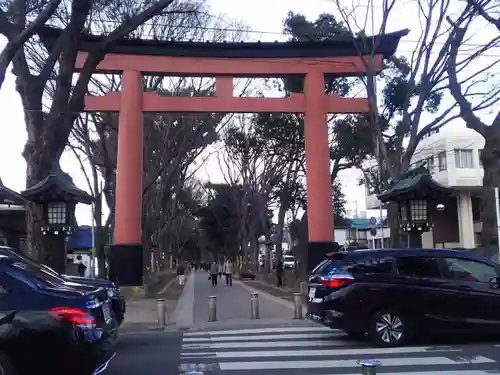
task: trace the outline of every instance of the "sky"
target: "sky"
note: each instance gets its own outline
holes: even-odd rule
[[[252,29],[262,32],[253,34],[253,38],[264,40],[283,40],[282,31],[283,21],[289,11],[303,14],[312,20],[321,13],[336,11],[336,6],[333,0],[258,0],[246,1],[224,0],[209,0],[212,14],[222,14],[226,20],[242,21]],[[0,91],[0,114],[1,112],[0,134],[0,177],[5,185],[12,189],[22,191],[25,187],[26,164],[21,154],[26,140],[26,135],[21,102],[19,96],[15,90],[14,76],[9,72]],[[397,5],[391,18],[388,31],[392,31],[407,28],[413,30],[407,38],[402,41],[400,50],[407,53],[413,49],[420,29],[419,20],[408,16],[414,14],[411,10],[415,5],[415,0],[398,0]],[[351,210],[357,209],[363,210],[365,206],[364,198],[365,192],[364,188],[358,185],[359,172],[352,170],[342,172],[341,178],[348,203],[346,209]],[[77,186],[88,191],[86,180],[75,157],[70,153],[65,153],[61,161],[62,168],[72,176]],[[209,174],[212,179],[222,179],[216,163],[210,162],[202,169],[200,177],[205,180]],[[91,224],[91,209],[87,206],[77,205],[77,219],[80,224]],[[364,14],[367,10],[368,0],[360,0],[358,9],[361,19],[365,18]],[[375,16],[375,24],[377,24],[380,7],[375,0],[374,12]],[[352,7],[351,1],[345,0],[345,7]],[[0,49],[6,41],[0,40]],[[371,28],[369,21],[366,29]],[[462,126],[458,120],[456,126]]]

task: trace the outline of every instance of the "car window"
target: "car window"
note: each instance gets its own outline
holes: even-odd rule
[[[389,273],[391,272],[394,260],[392,257],[370,257],[368,258],[364,258],[357,262],[346,267],[346,270],[351,273],[378,274]]]
[[[439,264],[436,257],[426,256],[404,256],[398,257],[397,264],[397,269],[399,274],[401,275],[419,277],[426,277],[439,278],[441,277],[441,273],[439,268]]]
[[[312,273],[312,275],[323,276],[331,275],[335,273],[345,264],[344,262],[332,260],[331,259],[326,261],[325,261],[318,266]]]
[[[478,261],[455,258],[445,258],[447,277],[456,280],[460,280],[484,282],[488,282],[492,279],[498,276],[496,269],[492,266]]]
[[[53,287],[62,284],[64,280],[60,278],[53,275],[42,268],[38,266],[34,266],[31,264],[19,261],[15,260],[17,261],[12,262],[10,266],[14,269],[20,270],[34,279],[39,283]]]
[[[328,259],[326,259],[324,260],[317,265],[311,272],[312,275],[316,274],[318,270],[319,270],[323,267],[328,263],[331,261]]]
[[[24,263],[25,263],[31,267],[38,268],[39,268],[44,271],[51,273],[53,273],[53,276],[58,277],[58,276],[57,272],[48,267],[49,266],[42,265],[36,262],[36,261],[29,257],[16,251],[12,250],[8,250],[8,254],[13,257],[11,258],[17,259]]]
[[[283,257],[284,261],[295,261],[295,258],[292,256],[285,256]]]

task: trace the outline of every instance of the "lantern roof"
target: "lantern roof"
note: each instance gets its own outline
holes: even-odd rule
[[[121,38],[111,45],[107,53],[159,56],[230,58],[312,58],[369,55],[373,53],[389,57],[395,53],[400,40],[409,33],[409,29],[405,29],[389,33],[370,36],[360,36],[355,38],[357,43],[353,43],[353,37],[340,35],[326,40],[316,41],[263,42],[204,42],[131,38]],[[50,49],[59,39],[64,30],[59,28],[45,26],[38,31],[41,40]],[[91,51],[104,40],[105,35],[85,34],[79,38],[79,51]]]
[[[9,205],[18,205],[23,206],[26,202],[26,200],[22,195],[15,191],[8,188],[4,185],[0,177],[0,204]]]
[[[397,201],[410,198],[417,199],[428,199],[438,195],[451,195],[454,190],[439,183],[433,179],[428,169],[424,165],[416,168],[411,169],[404,173],[400,179],[390,184],[389,188],[377,196],[380,201],[384,203],[390,201]]]
[[[56,166],[44,179],[22,192],[21,193],[23,197],[32,201],[37,202],[53,200],[59,200],[90,204],[93,199],[88,193],[78,188],[74,183],[70,175],[61,170],[60,166]]]

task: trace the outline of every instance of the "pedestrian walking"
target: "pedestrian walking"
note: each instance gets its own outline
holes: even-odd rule
[[[222,278],[223,270],[223,264],[219,262],[218,265],[218,272],[219,278]]]
[[[210,266],[210,277],[212,282],[212,286],[216,286],[217,284],[218,266],[216,262],[214,261],[213,261]]]
[[[279,287],[283,287],[283,281],[284,273],[283,264],[281,260],[281,259],[276,263],[276,267],[277,285]]]
[[[228,258],[225,263],[224,266],[224,271],[226,278],[226,286],[228,286],[232,287],[232,279],[234,266],[231,259],[229,258]]]
[[[77,271],[80,277],[85,277],[85,274],[87,267],[84,263],[81,255],[77,255],[77,262],[78,260],[77,267]]]
[[[179,263],[176,269],[177,277],[177,278],[179,285],[184,285],[185,283],[185,273],[186,271],[185,266]]]

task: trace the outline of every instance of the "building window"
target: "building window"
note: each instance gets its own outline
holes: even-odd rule
[[[472,150],[462,149],[456,149],[454,150],[455,158],[455,164],[456,168],[473,168],[473,152]]]
[[[480,149],[479,148],[478,153],[479,166],[482,167],[482,163],[481,158],[483,150],[484,149]]]
[[[427,201],[423,200],[412,200],[410,201],[411,209],[411,214],[412,220],[419,221],[427,221]]]
[[[440,152],[438,155],[438,163],[439,171],[443,171],[447,170],[447,161],[446,152]]]
[[[434,157],[430,156],[432,157],[427,158],[426,161],[427,169],[430,171],[428,172],[433,172],[433,171],[435,167],[434,161]]]

